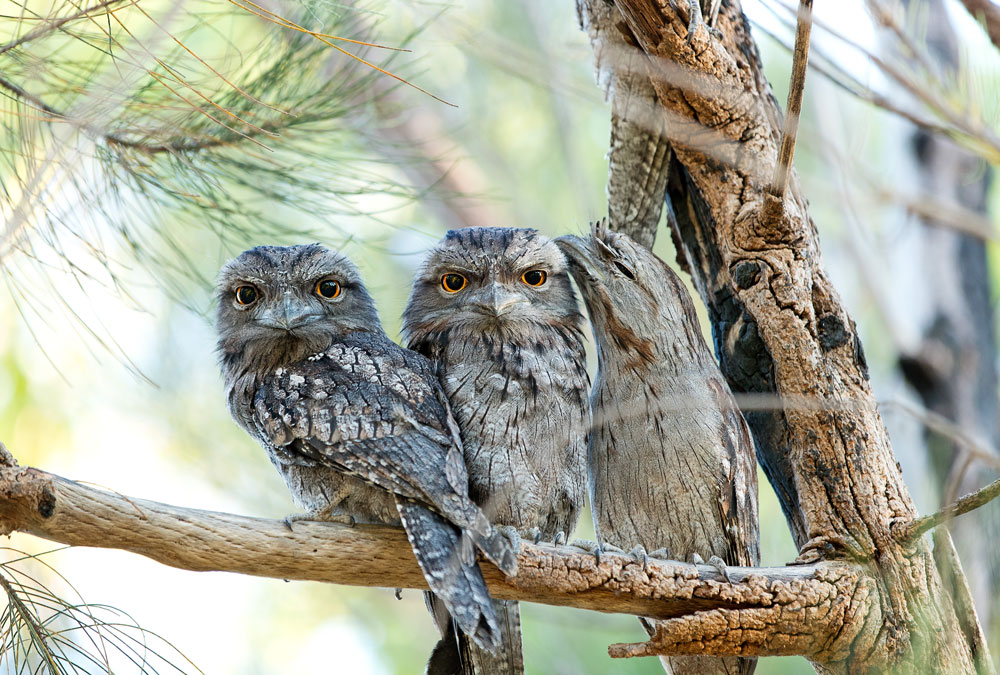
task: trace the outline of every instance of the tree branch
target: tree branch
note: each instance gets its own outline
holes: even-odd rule
[[[758,458],[781,503],[803,562],[840,560],[860,563],[867,576],[848,603],[871,591],[878,609],[865,614],[865,629],[854,637],[849,661],[840,664],[841,672],[973,672],[973,652],[956,619],[953,602],[944,592],[926,541],[900,542],[895,529],[919,517],[904,483],[872,394],[865,357],[855,326],[823,269],[816,230],[794,171],[790,173],[780,220],[766,218],[769,180],[779,154],[782,120],[738,0],[722,2],[715,33],[700,31],[690,36],[678,2],[667,0],[614,0],[646,54],[666,62],[686,75],[682,80],[651,75],[660,103],[670,115],[667,132],[675,155],[668,180],[669,220],[698,291],[707,307],[721,369],[736,392],[813,400],[809,409],[779,407],[769,411],[745,411],[757,444]],[[669,623],[653,642],[669,651],[713,649],[716,636],[726,636],[725,617],[704,612],[689,618],[690,637]],[[733,143],[724,152],[706,153],[703,128]],[[804,611],[792,631],[812,623],[812,612]],[[748,627],[743,642],[753,643],[755,630]],[[643,647],[626,649],[633,654],[652,653]]]
[[[275,129],[280,129],[279,125],[264,125],[243,133],[223,124],[222,126],[233,133],[234,139],[225,139],[218,137],[209,137],[202,140],[182,140],[162,142],[150,142],[130,140],[118,134],[105,131],[92,124],[79,121],[52,107],[39,97],[32,94],[10,80],[0,76],[0,89],[5,89],[13,96],[21,99],[31,106],[49,115],[54,119],[72,124],[81,130],[103,140],[108,146],[131,149],[149,155],[161,153],[181,153],[208,149],[230,145],[242,139],[247,139],[266,149],[270,149],[254,139],[255,135],[264,134],[272,136],[278,135]]]
[[[904,525],[898,527],[898,536],[901,541],[909,541],[917,538],[936,527],[955,518],[985,505],[1000,495],[1000,478],[977,491],[964,496],[948,506],[932,514],[917,518]]]
[[[846,649],[863,627],[865,617],[879,612],[860,567],[839,562],[775,568],[729,568],[730,584],[711,566],[650,559],[646,568],[629,557],[607,554],[598,563],[594,556],[570,547],[523,544],[516,578],[507,578],[489,563],[481,563],[491,594],[498,598],[671,620],[668,628],[658,631],[655,642],[638,647],[614,646],[614,656],[660,653],[691,653],[693,640],[705,640],[704,654],[805,654],[822,662],[846,657]],[[10,454],[0,468],[0,535],[20,531],[68,545],[121,549],[140,554],[172,567],[196,571],[225,571],[266,577],[330,582],[347,585],[427,589],[403,530],[393,527],[366,525],[351,527],[329,523],[296,523],[292,532],[280,521],[183,508],[129,497],[76,483],[37,469],[17,467]],[[811,619],[791,633],[789,622],[808,611]],[[829,635],[840,636],[830,644]]]
[[[44,37],[61,28],[65,24],[84,17],[88,17],[100,13],[107,13],[111,11],[111,7],[118,4],[122,4],[126,0],[104,0],[93,6],[81,9],[74,13],[57,19],[42,16],[43,23],[33,30],[20,37],[0,46],[0,55],[31,41]]]

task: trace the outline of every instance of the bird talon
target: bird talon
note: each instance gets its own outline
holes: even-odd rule
[[[496,528],[498,532],[510,542],[512,550],[517,554],[521,548],[522,539],[520,534],[515,527],[508,525],[503,525]]]
[[[352,527],[356,526],[356,521],[354,517],[348,514],[337,513],[333,513],[333,506],[302,513],[292,514],[285,517],[283,521],[286,526],[290,531],[294,531],[293,523],[298,522],[320,522],[337,523]]]
[[[733,583],[729,575],[725,561],[718,556],[712,555],[709,559],[708,564],[716,568],[729,584]]]
[[[637,545],[628,554],[634,561],[641,564],[645,572],[648,568],[648,556],[645,548],[641,545]]]
[[[560,531],[555,534],[553,539],[553,543],[558,546],[565,545],[566,541],[566,535],[564,531]]]
[[[536,527],[532,527],[521,531],[520,533],[522,537],[530,540],[537,545],[541,541],[542,537],[540,529]]]
[[[579,549],[587,553],[593,554],[601,548],[598,543],[593,541],[579,538],[574,538],[567,543],[568,546]],[[598,560],[599,562],[599,555]]]

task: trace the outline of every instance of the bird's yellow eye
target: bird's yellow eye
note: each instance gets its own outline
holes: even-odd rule
[[[543,285],[547,278],[547,273],[543,270],[528,270],[523,274],[521,278],[523,282],[530,286],[537,287]]]
[[[467,283],[466,277],[457,273],[449,273],[443,275],[441,281],[442,286],[448,293],[456,293],[464,288]]]
[[[235,289],[235,296],[237,303],[243,306],[253,304],[258,298],[258,291],[253,285],[243,285]]]
[[[335,299],[340,295],[341,287],[337,281],[329,279],[318,281],[315,288],[315,293],[319,296],[326,299]]]

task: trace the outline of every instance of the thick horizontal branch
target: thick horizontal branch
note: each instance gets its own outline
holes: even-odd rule
[[[729,568],[730,584],[711,566],[650,559],[647,568],[628,557],[608,554],[600,559],[571,547],[523,544],[516,578],[507,578],[488,562],[481,564],[491,593],[498,598],[668,619],[670,628],[658,631],[655,643],[633,650],[618,648],[615,654],[690,653],[696,640],[701,654],[797,654],[843,658],[870,612],[879,611],[869,603],[868,580],[858,566],[836,563],[770,568]],[[403,531],[394,527],[362,525],[351,527],[329,523],[296,523],[292,532],[280,521],[183,508],[129,497],[93,488],[32,468],[0,466],[0,535],[20,531],[68,545],[121,549],[140,554],[170,566],[195,571],[225,571],[274,578],[321,581],[347,585],[427,589]]]

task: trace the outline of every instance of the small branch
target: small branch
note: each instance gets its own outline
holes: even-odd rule
[[[783,200],[790,174],[801,110],[808,63],[808,57],[812,19],[812,0],[801,0],[798,13],[796,35],[792,64],[792,70],[781,142],[769,193],[779,201]]]
[[[897,538],[903,541],[916,539],[928,531],[959,516],[981,507],[1000,496],[1000,478],[977,491],[961,498],[952,504],[935,513],[918,518],[902,526],[897,526],[898,531]]]
[[[819,20],[814,19],[813,23],[827,34],[863,55],[889,79],[893,81],[916,100],[924,104],[928,109],[946,122],[945,131],[951,135],[961,134],[968,140],[985,146],[976,152],[992,163],[997,163],[997,153],[1000,153],[1000,137],[990,128],[968,114],[968,110],[952,103],[959,97],[942,90],[942,83],[930,83],[916,80],[905,72],[894,66],[864,46]],[[840,76],[854,80],[854,85],[862,89],[868,88],[844,71],[840,70]],[[771,2],[763,4],[777,18],[784,21],[782,15],[771,7]],[[783,10],[791,12],[791,8],[780,2],[776,4]],[[831,66],[836,67],[836,59],[827,57]],[[876,104],[898,113],[887,106],[882,101]]]
[[[692,653],[686,639],[706,639],[705,654],[804,654],[820,663],[843,658],[870,613],[878,611],[878,604],[867,590],[874,583],[858,566],[834,562],[775,568],[729,568],[730,584],[711,566],[651,560],[646,568],[629,557],[607,554],[600,561],[576,548],[524,544],[520,552],[517,578],[507,578],[488,562],[481,565],[491,593],[497,598],[573,607],[609,613],[623,613],[670,620],[643,653]],[[99,490],[31,468],[18,468],[0,445],[0,534],[22,531],[64,544],[128,550],[177,568],[198,571],[225,571],[275,578],[322,581],[347,585],[427,589],[403,530],[393,527],[359,525],[353,528],[329,523],[297,523],[292,532],[280,521],[182,508]],[[615,647],[615,655],[626,656],[629,648]],[[788,630],[789,621],[798,621],[794,631]],[[720,619],[727,628],[719,633]]]
[[[101,139],[110,147],[126,148],[149,155],[167,152],[172,154],[203,150],[230,145],[241,139],[239,138],[228,140],[216,137],[211,137],[200,140],[185,139],[181,141],[158,142],[154,143],[130,140],[117,134],[103,131],[90,124],[80,123],[62,112],[52,107],[40,98],[28,92],[15,83],[0,76],[0,89],[5,89],[14,96],[21,99],[31,106],[58,120],[74,125],[83,131]],[[273,136],[277,134],[267,124],[255,130],[249,130],[245,133],[233,131],[235,135],[251,140],[256,135],[263,133]]]
[[[902,399],[887,399],[878,403],[883,408],[891,407],[907,413],[922,424],[928,429],[949,439],[968,450],[972,456],[982,463],[1000,471],[1000,452],[992,446],[972,435],[945,417],[921,406]]]

